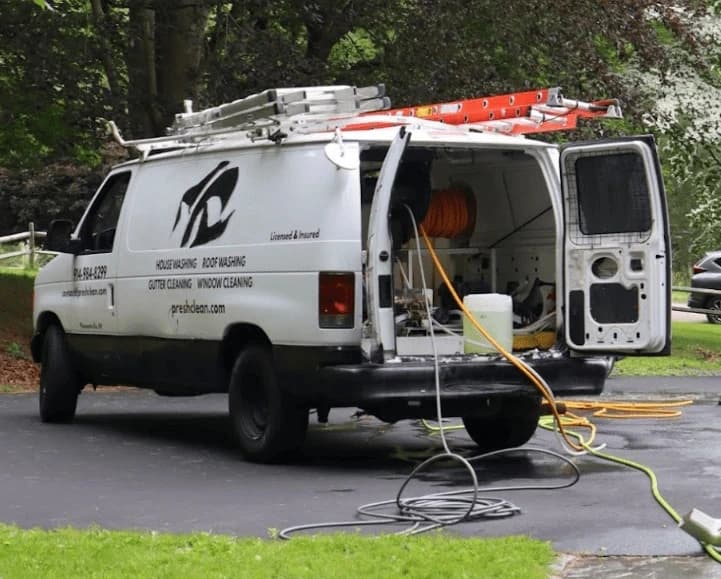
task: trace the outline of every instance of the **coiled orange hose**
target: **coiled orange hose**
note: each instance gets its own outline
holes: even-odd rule
[[[433,193],[427,213],[421,225],[430,237],[454,238],[472,231],[475,225],[475,204],[473,196],[459,188],[451,188],[438,190]]]

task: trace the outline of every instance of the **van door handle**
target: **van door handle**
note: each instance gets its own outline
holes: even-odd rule
[[[108,309],[113,310],[114,308],[114,284],[110,283],[109,283],[107,288],[108,294]]]

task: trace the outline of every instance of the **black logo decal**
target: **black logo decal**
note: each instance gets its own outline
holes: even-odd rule
[[[235,189],[239,173],[238,168],[225,169],[230,161],[223,161],[199,182],[185,192],[180,202],[173,227],[173,232],[179,226],[184,210],[189,216],[181,242],[181,247],[193,247],[205,244],[222,236],[234,211],[224,216],[223,213]],[[220,204],[220,209],[211,224],[209,204],[212,201]]]

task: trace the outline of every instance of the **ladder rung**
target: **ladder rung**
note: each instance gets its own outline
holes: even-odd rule
[[[292,88],[284,88],[274,89],[279,95],[283,95],[293,91],[304,91],[305,95],[304,99],[309,99],[313,100],[321,98],[325,95],[330,95],[339,100],[345,100],[353,98],[366,99],[382,97],[386,95],[385,90],[385,85],[381,83],[364,87],[359,87],[344,85],[317,86]]]

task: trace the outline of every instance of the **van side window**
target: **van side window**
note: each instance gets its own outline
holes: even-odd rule
[[[124,197],[127,190],[131,174],[130,172],[124,172],[112,176],[105,184],[97,197],[83,223],[80,233],[84,252],[98,253],[111,252],[113,248],[115,233]]]

